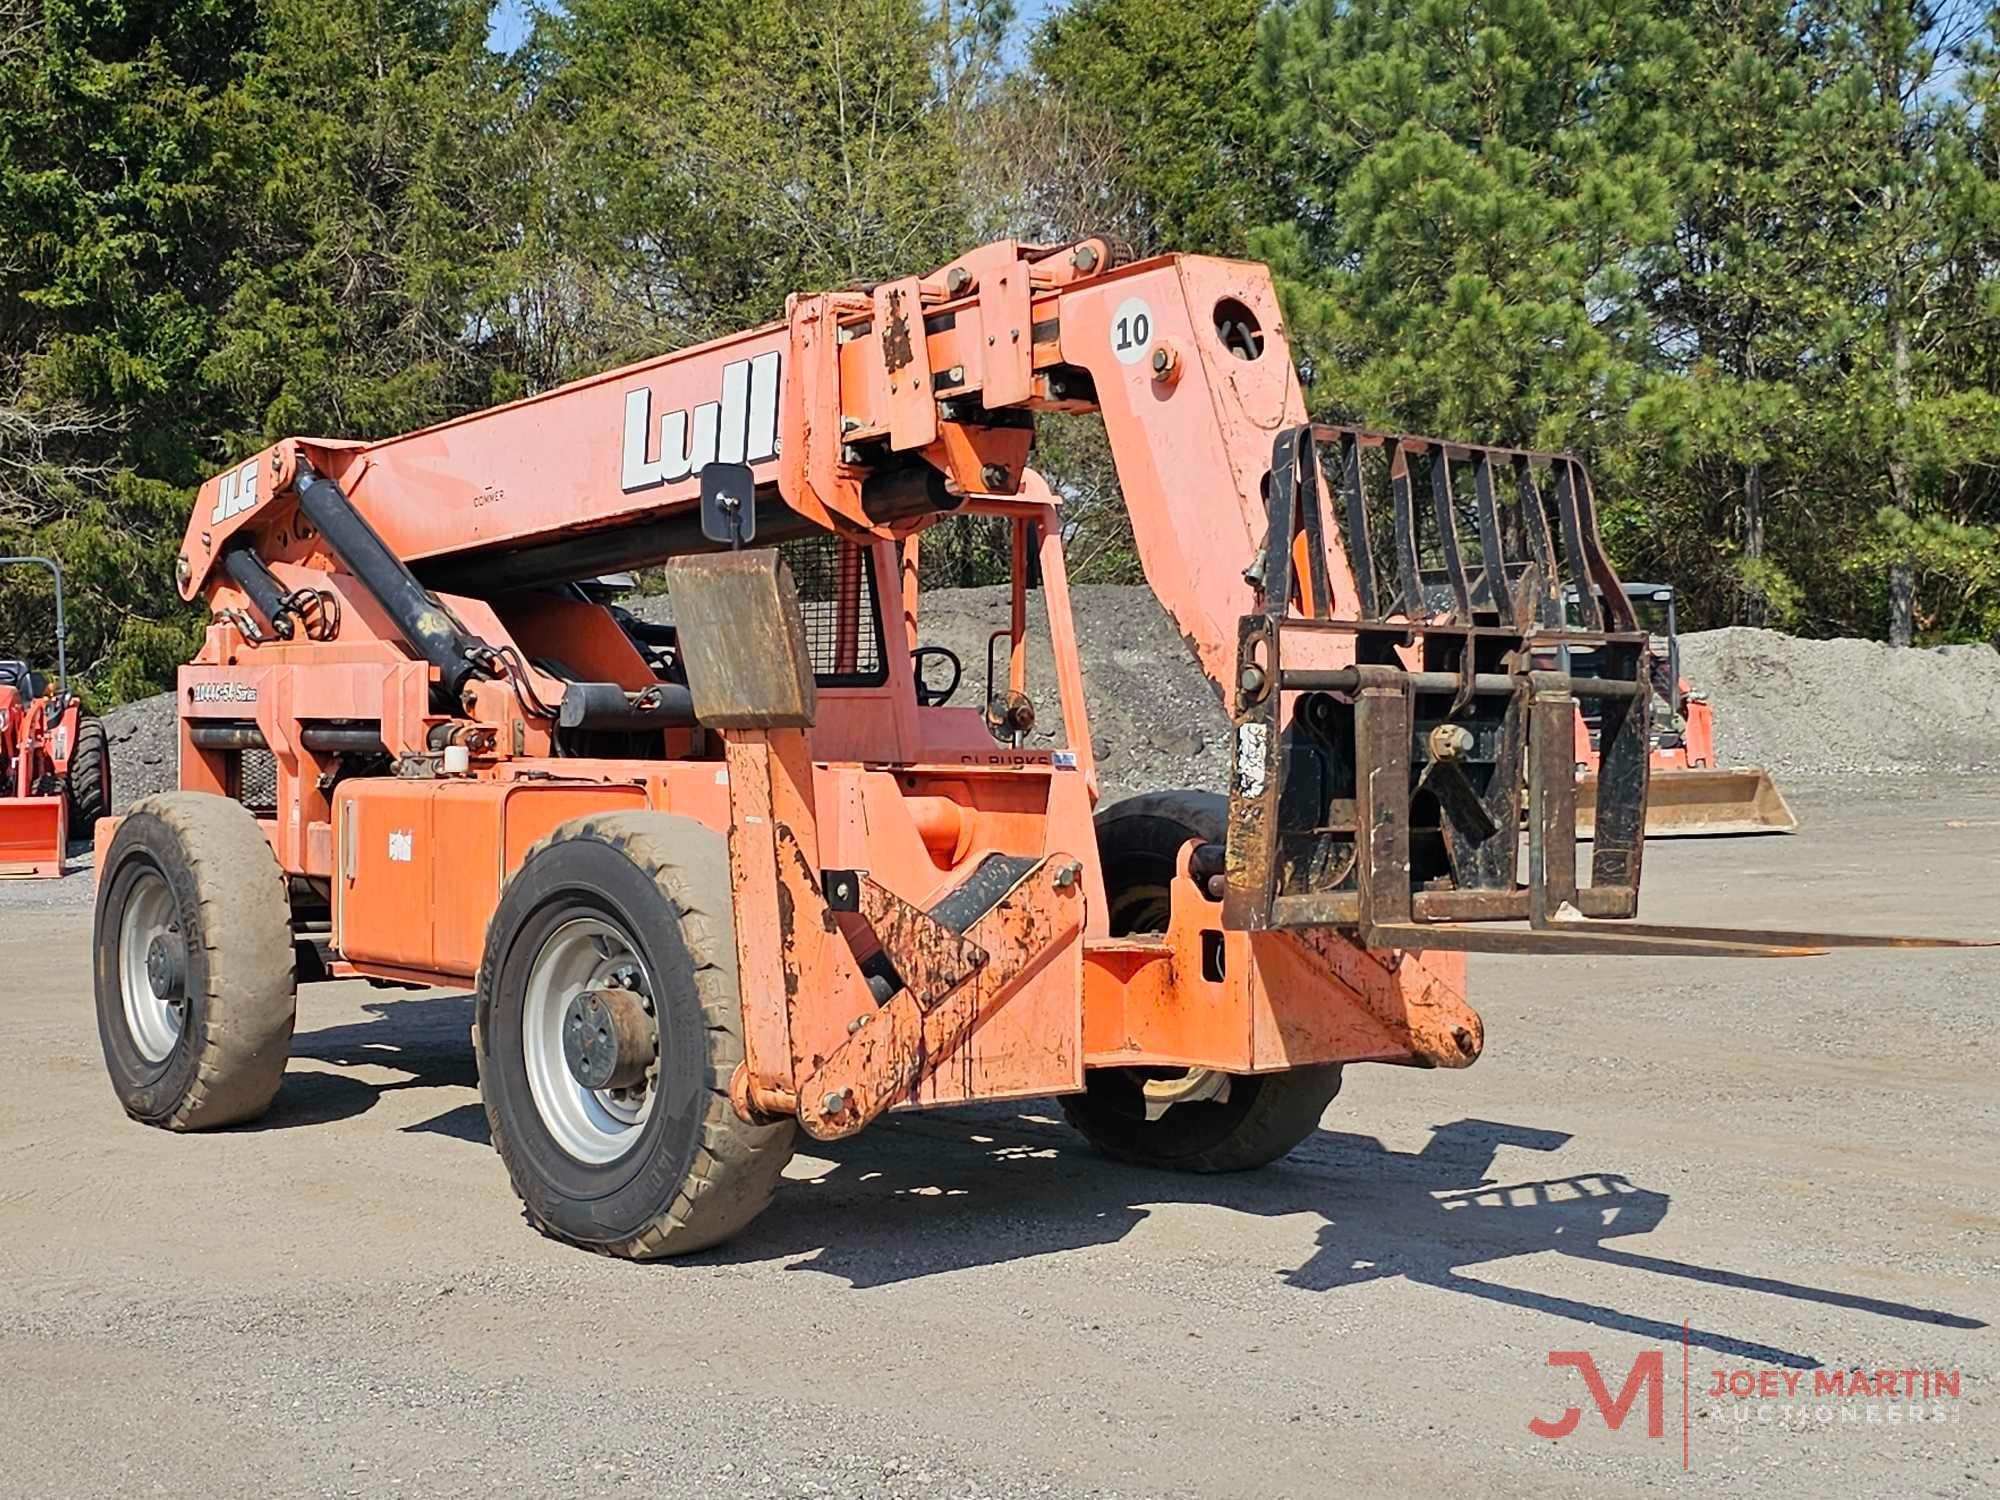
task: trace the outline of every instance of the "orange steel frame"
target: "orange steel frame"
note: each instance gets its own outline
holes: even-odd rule
[[[1091,815],[1099,793],[1063,559],[1060,503],[1027,464],[1030,429],[993,419],[1005,409],[1102,412],[1146,578],[1219,689],[1234,683],[1238,619],[1258,606],[1243,570],[1262,543],[1271,438],[1306,415],[1269,273],[1247,262],[1165,256],[1114,268],[1103,242],[1052,251],[1003,242],[874,291],[793,297],[786,320],[383,443],[287,439],[204,485],[181,555],[180,587],[214,616],[196,659],[179,672],[182,787],[234,796],[241,757],[195,743],[204,721],[253,722],[277,765],[277,815],[265,825],[283,869],[329,902],[334,974],[463,989],[475,973],[501,885],[537,838],[584,813],[643,807],[692,818],[729,835],[748,1060],[733,1089],[745,1113],[794,1112],[819,1137],[847,1134],[887,1108],[1076,1090],[1087,1067],[1153,1063],[1253,1072],[1353,1060],[1460,1067],[1478,1057],[1482,1026],[1465,1001],[1462,954],[1370,952],[1335,930],[1235,932],[1181,860],[1165,935],[1111,937]],[[810,727],[663,729],[657,758],[596,759],[557,754],[552,729],[505,680],[473,680],[455,713],[433,702],[434,667],[414,656],[382,608],[304,518],[291,487],[301,462],[334,479],[395,555],[433,584],[438,603],[484,642],[639,693],[656,678],[604,608],[526,585],[520,565],[584,537],[593,573],[665,561],[675,551],[658,523],[694,512],[701,459],[744,460],[763,495],[854,543],[870,560],[887,673],[879,687],[820,687]],[[1015,536],[1009,686],[1025,690],[1024,607],[1030,562],[1039,566],[1066,744],[1051,750],[997,744],[976,708],[919,706],[908,648],[918,645],[917,535],[938,513],[872,516],[867,483],[886,454],[937,472],[969,511],[1009,519]],[[858,967],[908,908],[920,911],[994,853],[1033,857],[1032,871],[949,952],[896,956],[906,977],[935,957],[938,994],[908,989],[878,1009]],[[252,603],[219,564],[226,546],[250,541],[286,590],[315,589],[337,605],[323,639],[258,633]],[[339,756],[308,747],[302,725],[373,724],[402,775],[336,778]],[[831,909],[822,873],[866,871],[862,911]],[[1261,353],[1232,353],[1219,326],[1224,314],[1259,326]],[[1334,603],[1351,606],[1355,587],[1336,542],[1327,544]],[[565,681],[528,668],[534,694],[559,704]],[[466,747],[466,772],[440,769],[442,742]],[[1322,666],[1349,665],[1352,645],[1329,639]]]

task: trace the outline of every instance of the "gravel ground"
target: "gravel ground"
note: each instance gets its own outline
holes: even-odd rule
[[[1985,1057],[1996,954],[1842,951],[1802,962],[1474,959],[1489,1055],[1464,1074],[1359,1066],[1308,1144],[1260,1174],[1191,1179],[1119,1167],[1084,1150],[1046,1102],[898,1117],[796,1160],[775,1204],[732,1246],[655,1268],[598,1259],[539,1238],[522,1224],[478,1105],[465,1001],[336,985],[307,988],[285,1088],[258,1127],[179,1138],[125,1122],[105,1083],[90,1009],[87,877],[0,890],[0,1365],[0,1495],[883,1497],[1478,1495],[1991,1495],[2000,1485],[2000,1347],[1991,1325],[2000,1219],[2000,1110]],[[2000,906],[2000,791],[1989,778],[1814,781],[1798,838],[1688,841],[1648,853],[1648,917],[1989,934]],[[1894,1403],[1713,1400],[1715,1369],[1754,1378],[1853,1365],[1962,1371],[1962,1393],[1916,1424]],[[1663,1356],[1663,1435],[1648,1437],[1645,1401],[1612,1433],[1551,1351],[1589,1351],[1614,1395],[1639,1355]],[[1526,1427],[1581,1407],[1576,1433],[1548,1443]]]

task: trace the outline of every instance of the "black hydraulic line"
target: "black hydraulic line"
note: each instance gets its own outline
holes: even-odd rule
[[[302,512],[383,608],[408,643],[440,672],[439,694],[455,711],[470,678],[488,673],[478,660],[491,654],[489,645],[463,630],[442,605],[416,579],[334,481],[300,461],[295,482]]]
[[[285,603],[286,590],[251,544],[239,543],[228,548],[221,557],[224,568],[230,577],[248,596],[278,637],[288,640],[294,636],[296,625]]]
[[[614,683],[568,682],[559,705],[559,727],[566,729],[649,732],[672,727],[691,727],[699,722],[694,711],[691,692],[685,685],[658,684],[634,698]]]
[[[308,722],[300,726],[300,742],[304,749],[322,753],[387,754],[378,725],[316,723]],[[256,724],[246,721],[209,720],[193,722],[189,728],[190,739],[197,748],[208,750],[243,751],[268,749],[268,742]]]

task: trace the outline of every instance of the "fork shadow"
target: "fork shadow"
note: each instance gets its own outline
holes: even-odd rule
[[[1540,1253],[1918,1324],[1976,1330],[1986,1322],[1948,1311],[1646,1254],[1616,1243],[1657,1229],[1671,1207],[1670,1195],[1614,1173],[1588,1171],[1508,1182],[1490,1175],[1503,1147],[1553,1153],[1571,1142],[1568,1133],[1468,1117],[1436,1126],[1421,1150],[1395,1151],[1368,1135],[1321,1130],[1281,1162],[1258,1172],[1200,1177],[1134,1168],[1102,1159],[1062,1123],[1053,1103],[1043,1100],[894,1115],[852,1139],[826,1144],[800,1137],[798,1158],[772,1205],[730,1243],[688,1259],[720,1265],[773,1261],[866,1288],[1121,1241],[1162,1204],[1202,1205],[1256,1217],[1313,1216],[1318,1220],[1315,1251],[1295,1268],[1275,1272],[1289,1288],[1321,1295],[1392,1277],[1595,1327],[1783,1366],[1818,1368],[1813,1354],[1596,1303],[1505,1284],[1467,1269]],[[413,1088],[477,1089],[467,997],[372,1001],[369,1021],[300,1034],[292,1053],[342,1071],[292,1070],[265,1123],[270,1129],[315,1124],[364,1112],[384,1093]],[[485,1144],[489,1134],[477,1096],[403,1129]],[[360,1066],[403,1075],[386,1083],[353,1077]]]
[[[384,1095],[405,1090],[450,1087],[478,1089],[477,1067],[469,1038],[473,1004],[469,997],[434,996],[372,1001],[364,1007],[371,1020],[295,1034],[291,1047],[292,1060],[312,1060],[343,1071],[290,1067],[269,1112],[247,1129],[277,1130],[330,1123],[366,1112]],[[404,1129],[414,1132],[441,1134],[485,1145],[489,1138],[483,1109],[476,1099]],[[364,1067],[388,1069],[403,1075],[386,1083],[358,1077],[351,1070]]]
[[[1465,1268],[1544,1251],[1668,1277],[1937,1326],[1980,1329],[1984,1322],[1951,1312],[1638,1253],[1608,1242],[1653,1231],[1669,1211],[1670,1196],[1609,1172],[1502,1183],[1488,1176],[1501,1146],[1552,1152],[1570,1141],[1566,1133],[1472,1118],[1439,1125],[1419,1152],[1392,1151],[1371,1136],[1321,1130],[1285,1160],[1257,1173],[1196,1177],[1131,1168],[1097,1158],[1051,1116],[981,1108],[893,1119],[850,1141],[801,1147],[832,1165],[816,1177],[788,1182],[771,1208],[729,1245],[700,1258],[723,1263],[794,1257],[789,1268],[835,1275],[860,1288],[1121,1240],[1162,1203],[1210,1205],[1256,1216],[1314,1215],[1320,1219],[1316,1251],[1295,1269],[1276,1273],[1291,1287],[1321,1295],[1389,1276],[1606,1329],[1782,1366],[1818,1368],[1818,1357],[1712,1328],[1697,1327],[1471,1275]]]

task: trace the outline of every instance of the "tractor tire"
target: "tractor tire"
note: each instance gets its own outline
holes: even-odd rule
[[[1282,1158],[1312,1134],[1341,1085],[1342,1069],[1337,1064],[1266,1074],[1217,1076],[1209,1070],[1129,1067],[1092,1069],[1086,1074],[1084,1091],[1058,1100],[1069,1123],[1106,1156],[1138,1166],[1203,1173],[1249,1170]],[[1164,931],[1169,917],[1169,894],[1179,848],[1190,838],[1220,841],[1226,834],[1227,802],[1219,794],[1170,790],[1127,799],[1097,813],[1096,823],[1112,936]],[[1156,1099],[1148,1101],[1147,1084],[1156,1086]]]
[[[268,841],[253,816],[232,800],[204,793],[170,792],[143,799],[121,820],[99,873],[94,935],[95,993],[99,1038],[113,1086],[127,1114],[144,1123],[178,1131],[217,1128],[253,1119],[263,1114],[282,1083],[296,1012],[294,953],[286,882]]]
[[[111,805],[111,768],[107,734],[101,721],[91,717],[79,717],[76,741],[68,761],[65,790],[68,802],[68,824],[71,838],[87,837]]]
[[[608,1255],[649,1260],[698,1251],[734,1236],[768,1204],[794,1148],[795,1121],[748,1124],[731,1104],[728,1085],[745,1055],[727,846],[723,836],[687,818],[638,812],[589,816],[563,825],[533,847],[505,887],[489,928],[478,981],[475,1034],[481,1091],[492,1139],[530,1222],[547,1235]],[[633,1081],[599,1087],[578,1037],[604,1039],[598,997],[614,997],[629,1009],[618,1039],[594,1056]]]

